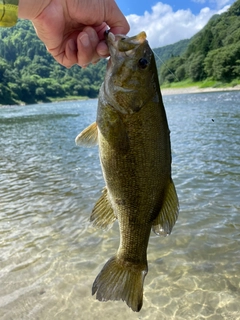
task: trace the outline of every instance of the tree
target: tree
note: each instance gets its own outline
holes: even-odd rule
[[[194,55],[194,57],[189,64],[188,74],[190,78],[194,81],[198,81],[203,80],[205,76],[204,67],[203,68],[204,64],[205,55],[200,53],[198,56]]]
[[[187,77],[195,81],[203,80],[209,77],[216,80],[228,82],[240,77],[239,76],[240,38],[240,21],[239,17],[240,7],[240,0],[236,0],[228,11],[220,15],[216,15],[211,18],[206,26],[201,31],[191,38],[186,51],[181,57],[182,58],[181,65],[178,64],[179,60],[175,58],[169,59],[161,69],[160,80],[169,82],[182,80]],[[176,75],[175,80],[171,74],[170,76],[169,69]]]

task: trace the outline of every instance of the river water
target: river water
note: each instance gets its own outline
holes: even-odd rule
[[[107,232],[93,228],[89,222],[90,213],[104,186],[98,155],[98,148],[80,148],[75,146],[74,139],[79,132],[95,120],[97,100],[0,108],[0,316],[2,320],[38,319],[42,320],[109,319],[156,319],[167,320],[206,319],[211,320],[240,319],[240,92],[218,92],[214,93],[190,94],[165,96],[164,100],[171,132],[173,162],[172,166],[173,176],[180,202],[180,215],[171,235],[165,238],[151,234],[148,250],[149,272],[145,280],[143,308],[140,313],[133,313],[124,302],[98,302],[91,294],[92,283],[105,262],[117,251],[119,239],[119,232],[117,223]]]

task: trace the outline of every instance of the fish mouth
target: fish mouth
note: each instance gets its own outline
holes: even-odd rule
[[[145,42],[147,37],[145,32],[143,31],[138,34],[138,35],[131,37],[129,37],[125,35],[120,34],[114,35],[112,32],[108,31],[109,32],[105,32],[105,39],[108,46],[110,52],[110,56],[113,56],[117,54],[121,56],[132,55],[135,49]]]

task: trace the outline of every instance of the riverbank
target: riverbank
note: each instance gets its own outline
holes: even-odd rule
[[[213,92],[232,91],[240,91],[240,85],[237,85],[233,87],[222,87],[216,88],[212,87],[200,88],[196,86],[189,87],[183,88],[165,88],[161,89],[162,94],[163,96],[166,95],[185,94],[200,93]]]
[[[213,92],[234,91],[240,91],[240,85],[237,85],[233,87],[220,87],[216,88],[212,87],[200,88],[197,86],[186,87],[180,88],[161,88],[161,92],[163,96],[168,95],[189,94],[200,93]],[[68,102],[74,101],[85,100],[89,100],[92,98],[85,97],[69,96],[71,97],[67,97],[56,99],[58,98],[47,101],[53,103],[57,103],[63,101],[70,101]],[[11,105],[12,106],[21,105],[25,105],[22,103],[17,104]],[[10,105],[8,105],[1,105],[0,103],[0,107],[5,107]],[[39,104],[47,102],[36,102]]]

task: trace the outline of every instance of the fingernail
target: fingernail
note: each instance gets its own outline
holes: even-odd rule
[[[89,36],[87,34],[83,34],[79,39],[82,44],[84,47],[88,47],[90,45]]]
[[[76,44],[74,40],[72,39],[70,39],[68,43],[70,50],[74,52],[77,51]]]
[[[97,52],[100,57],[105,57],[109,56],[109,50],[107,46],[104,42],[100,42],[97,48]]]

